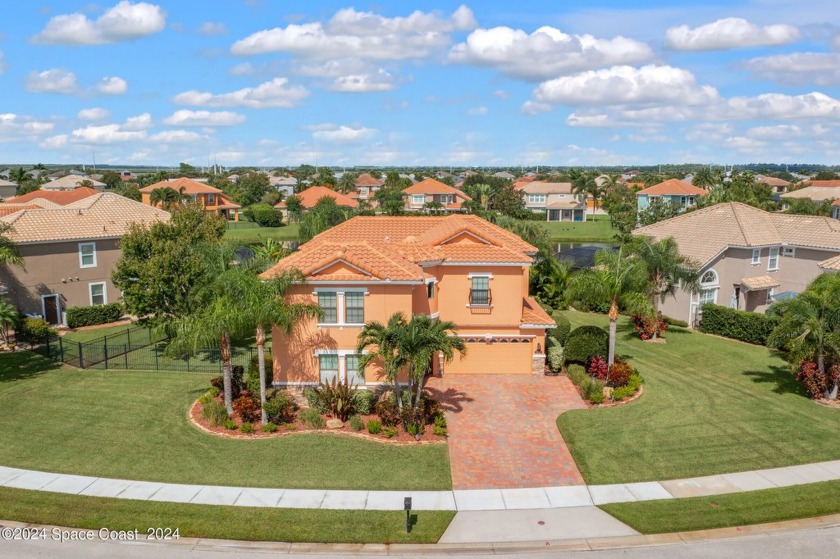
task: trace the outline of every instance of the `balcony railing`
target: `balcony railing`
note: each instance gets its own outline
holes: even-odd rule
[[[479,290],[481,289],[470,289],[469,297],[470,305],[473,306],[490,306],[492,302],[492,297],[491,290],[487,289]]]

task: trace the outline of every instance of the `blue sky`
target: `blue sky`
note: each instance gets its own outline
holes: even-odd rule
[[[802,162],[840,164],[840,13],[834,0],[791,1],[765,0],[714,2],[607,1],[521,2],[298,2],[265,0],[53,2],[34,1],[5,4],[0,33],[0,162],[92,162],[143,165],[207,164],[210,159],[225,165],[579,165],[685,163]]]

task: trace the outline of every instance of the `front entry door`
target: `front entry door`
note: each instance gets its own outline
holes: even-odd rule
[[[45,321],[52,325],[60,324],[60,303],[58,294],[42,295],[42,304]]]

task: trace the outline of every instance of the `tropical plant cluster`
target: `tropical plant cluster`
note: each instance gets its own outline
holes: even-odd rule
[[[71,307],[67,309],[67,324],[69,328],[74,328],[111,323],[119,320],[124,315],[124,309],[121,303],[107,303],[109,304],[83,307]]]

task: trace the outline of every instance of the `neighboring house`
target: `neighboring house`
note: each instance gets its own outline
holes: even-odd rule
[[[64,206],[50,209],[26,208],[0,217],[0,221],[9,224],[12,228],[6,235],[17,245],[24,260],[24,267],[6,266],[0,268],[0,285],[4,286],[9,300],[24,314],[42,316],[51,324],[66,324],[65,312],[68,307],[99,305],[117,301],[121,294],[111,281],[111,272],[120,255],[120,239],[133,223],[149,224],[169,220],[169,213],[112,193],[97,193]]]
[[[704,303],[712,303],[746,311],[763,312],[771,302],[802,292],[821,272],[823,263],[840,255],[840,222],[827,217],[769,213],[741,203],[732,202],[719,204],[682,215],[633,231],[634,235],[650,236],[658,240],[673,236],[682,255],[692,259],[700,270],[701,291],[693,295],[683,290],[678,291],[675,297],[667,299],[660,309],[665,315],[695,324],[699,316],[698,310]]]
[[[402,191],[405,199],[405,209],[409,211],[421,211],[425,209],[426,204],[437,203],[441,205],[443,210],[457,212],[463,210],[462,206],[464,202],[473,200],[462,191],[431,178],[428,178],[413,185],[407,188]]]
[[[502,171],[493,174],[493,177],[509,180],[512,180],[516,178],[515,175],[512,174],[506,171]]]
[[[293,177],[289,177],[285,176],[281,177],[276,177],[270,174],[269,179],[270,186],[276,189],[276,190],[284,195],[284,197],[294,194],[297,184],[297,179]]]
[[[663,182],[641,190],[636,192],[637,202],[637,210],[642,211],[650,206],[652,200],[659,198],[666,202],[677,204],[684,210],[694,205],[698,197],[704,196],[709,193],[703,189],[677,179],[670,179]]]
[[[357,208],[359,204],[356,200],[348,196],[326,187],[320,186],[313,186],[295,195],[301,199],[301,207],[304,212],[314,207],[319,200],[326,197],[334,199],[337,205],[343,207],[351,209]],[[288,217],[285,200],[273,206],[280,210],[283,215],[284,219]]]
[[[816,203],[838,199],[840,199],[840,181],[836,180],[830,181],[809,181],[805,183],[807,186],[782,194],[780,198],[783,202],[795,199],[809,199]]]
[[[586,207],[582,197],[573,192],[573,187],[571,183],[555,183],[539,181],[531,181],[521,186],[519,190],[522,194],[526,209],[535,212],[545,212],[547,221],[586,221]]]
[[[0,201],[3,201],[7,199],[12,198],[15,196],[17,189],[17,184],[13,182],[0,178]]]
[[[356,179],[355,183],[357,188],[357,193],[358,199],[363,200],[372,199],[376,191],[378,191],[384,184],[384,180],[376,179],[368,173],[361,173]]]
[[[836,219],[840,220],[840,199],[836,199],[832,204],[832,216],[835,220]]]
[[[44,201],[59,206],[65,206],[94,195],[100,194],[99,191],[89,187],[81,187],[71,190],[46,190],[40,189],[6,200],[6,203],[23,204],[27,204],[34,203],[46,208],[49,207],[39,202]]]
[[[105,190],[105,184],[90,177],[76,174],[69,174],[55,179],[39,187],[43,190],[72,190],[79,187],[84,186],[93,188],[100,192]]]
[[[786,193],[790,187],[791,183],[782,179],[775,177],[760,175],[755,176],[756,183],[762,183],[771,187],[775,198],[778,199],[779,195]]]
[[[185,200],[190,200],[200,205],[205,211],[223,215],[229,220],[239,221],[239,212],[241,206],[232,201],[230,197],[221,190],[207,184],[188,178],[181,178],[155,183],[140,189],[142,203],[151,205],[151,193],[158,188],[169,188],[181,194]]]
[[[320,234],[262,275],[265,279],[293,269],[302,271],[306,283],[293,286],[288,297],[293,301],[318,303],[325,314],[322,319],[303,322],[290,335],[274,330],[275,339],[285,339],[273,349],[275,386],[306,386],[336,378],[358,384],[375,385],[383,382],[381,364],[372,364],[362,375],[358,368],[357,340],[365,322],[376,321],[385,324],[393,313],[402,312],[408,318],[418,313],[454,323],[467,346],[467,355],[444,365],[438,355],[432,362],[433,374],[544,374],[546,329],[554,327],[553,319],[528,295],[529,269],[538,250],[510,232],[471,214],[440,217],[411,217],[357,216]]]

